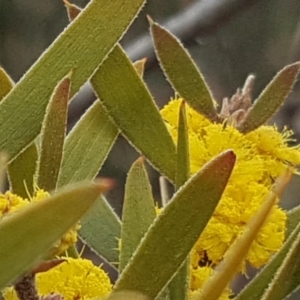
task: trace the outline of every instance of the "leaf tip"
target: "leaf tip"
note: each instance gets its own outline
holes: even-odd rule
[[[140,60],[144,65],[147,61],[147,57],[145,57]]]
[[[234,151],[230,149],[219,154],[215,159],[211,161],[219,171],[220,170],[222,174],[224,172],[229,175],[231,174],[236,162],[236,155]]]
[[[293,63],[289,65],[288,65],[282,69],[282,73],[285,74],[287,80],[290,80],[290,76],[292,79],[293,77],[295,81],[298,74],[299,74],[300,68],[300,61],[296,61],[298,62]]]
[[[185,110],[186,104],[184,100],[182,101],[181,101],[180,105],[180,109],[181,111]]]
[[[69,19],[70,22],[74,20],[79,14],[81,11],[81,9],[77,6],[71,3],[67,0],[62,0],[65,5],[65,7],[66,7]]]
[[[151,17],[149,16],[151,15],[148,15],[146,16],[149,23],[151,27],[155,24],[155,23]]]
[[[140,76],[143,76],[146,62],[147,60],[147,58],[143,58],[143,59],[135,61],[133,64],[137,72]]]
[[[225,158],[226,158],[226,160],[231,162],[234,163],[235,163],[236,159],[236,155],[234,151],[232,149],[228,149],[230,150],[227,150],[222,153],[222,157]]]
[[[66,259],[62,258],[58,258],[60,259],[55,259],[47,261],[45,261],[40,264],[35,268],[32,270],[32,274],[34,274],[43,273],[48,271],[62,263],[66,261]]]
[[[94,181],[95,185],[96,185],[101,193],[106,192],[112,189],[115,185],[115,181],[113,179],[105,178],[99,178],[95,180]]]
[[[76,71],[76,67],[73,67],[66,76],[67,78],[71,79],[75,71]]]
[[[136,164],[141,165],[143,165],[145,163],[145,159],[144,156],[140,156],[136,161]]]

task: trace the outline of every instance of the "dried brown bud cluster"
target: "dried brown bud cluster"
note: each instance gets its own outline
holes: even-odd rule
[[[249,75],[246,80],[243,89],[238,88],[236,93],[230,99],[226,98],[223,99],[221,111],[219,116],[222,120],[226,120],[226,123],[231,125],[238,126],[244,119],[248,111],[252,106],[252,92],[254,84],[255,79],[254,75]]]

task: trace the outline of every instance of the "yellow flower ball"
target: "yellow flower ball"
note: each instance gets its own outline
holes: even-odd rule
[[[27,199],[24,199],[14,194],[9,191],[8,191],[4,194],[0,194],[0,217],[6,216],[5,215],[13,212],[16,211],[21,208],[24,207],[30,203]]]
[[[36,274],[36,284],[39,296],[45,296],[52,293],[62,295],[65,300],[73,300],[75,299],[80,300],[89,299],[106,296],[111,292],[112,286],[108,275],[100,268],[94,265],[90,260],[79,258],[64,258],[66,261],[51,269],[43,273]],[[13,288],[6,288],[3,293],[4,300],[18,300],[17,296]]]
[[[199,171],[206,163],[225,150],[231,149],[237,154],[237,161],[222,197],[209,223],[201,235],[192,252],[192,263],[195,267],[196,257],[203,257],[204,252],[208,262],[216,264],[221,261],[225,253],[235,240],[245,229],[249,221],[261,206],[275,179],[285,171],[287,167],[300,165],[300,146],[291,147],[287,144],[291,140],[292,132],[285,129],[281,134],[274,126],[262,126],[247,134],[242,134],[232,125],[216,123],[210,121],[186,105],[191,176]],[[275,206],[267,222],[260,231],[249,252],[246,260],[253,266],[260,267],[266,263],[272,255],[278,251],[284,241],[286,226],[286,214],[279,206]],[[174,99],[161,110],[162,117],[165,121],[175,144],[177,139],[179,111],[182,99]]]

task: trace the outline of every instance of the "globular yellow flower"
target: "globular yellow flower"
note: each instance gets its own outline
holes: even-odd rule
[[[8,191],[4,194],[0,194],[0,217],[2,217],[19,209],[29,204],[30,202],[26,199],[24,199],[14,194],[9,191]]]
[[[201,295],[201,289],[204,284],[209,278],[209,277],[213,275],[215,271],[209,266],[202,266],[204,267],[191,268],[190,273],[190,293],[189,297],[191,300],[196,293],[200,293]],[[230,294],[231,296],[232,292],[229,287],[227,287],[219,298],[219,300],[226,300],[230,299]]]
[[[36,274],[36,284],[39,296],[45,296],[53,293],[62,295],[64,300],[83,300],[106,296],[112,291],[112,286],[108,275],[100,268],[94,265],[90,260],[79,258],[64,258],[66,261],[51,269],[46,272]],[[3,293],[4,300],[18,300],[17,296],[13,288],[6,288]]]
[[[259,209],[272,185],[274,179],[280,175],[287,167],[300,165],[300,151],[299,146],[293,147],[288,147],[292,135],[291,131],[285,130],[281,133],[273,126],[262,126],[247,134],[243,134],[230,124],[215,123],[210,121],[186,105],[189,140],[190,164],[191,175],[200,170],[203,165],[225,150],[233,149],[237,156],[237,162],[223,195],[211,219],[196,244],[191,254],[191,261],[194,267],[196,259],[202,259],[204,254],[208,262],[215,264],[219,263],[230,246],[245,229],[247,224],[251,218]],[[268,220],[260,231],[250,250],[246,259],[252,266],[259,267],[265,264],[269,259],[282,245],[285,237],[286,223],[286,213],[278,206],[274,206]],[[161,113],[175,142],[177,138],[177,129],[181,99],[174,99],[162,109]]]
[[[257,152],[262,160],[264,164],[264,168],[268,171],[268,174],[275,178],[282,174],[286,169],[286,165],[295,166],[300,165],[300,150],[299,145],[291,147],[288,143],[296,141],[292,138],[293,132],[284,128],[282,132],[279,132],[275,126],[262,126],[257,129],[249,133],[245,136],[248,140],[256,146]]]
[[[49,197],[49,193],[41,189],[36,188],[35,192],[30,199],[20,197],[12,192],[8,191],[4,194],[0,194],[0,218],[9,215],[9,214],[19,210],[22,208],[35,203],[43,200]],[[75,224],[53,247],[51,251],[52,256],[57,255],[68,249],[69,247],[77,242],[77,232],[80,228],[80,224]]]
[[[187,120],[189,130],[199,134],[204,131],[205,127],[211,124],[211,122],[207,119],[188,106],[186,106],[186,110]],[[161,113],[163,117],[173,128],[177,128],[179,117],[178,110],[179,112],[179,106],[181,102],[180,98],[175,100],[171,100],[161,111]]]

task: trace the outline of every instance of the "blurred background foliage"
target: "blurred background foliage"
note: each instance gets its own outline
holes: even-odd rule
[[[173,96],[173,92],[164,77],[151,53],[143,51],[144,38],[139,38],[149,32],[148,23],[145,16],[149,15],[157,22],[170,25],[184,43],[199,66],[213,92],[215,99],[220,103],[224,97],[230,97],[244,82],[249,72],[257,75],[253,98],[254,99],[282,66],[300,59],[300,2],[296,0],[250,0],[246,1],[218,0],[149,0],[142,13],[121,41],[132,60],[149,56],[144,77],[160,108]],[[62,0],[14,0],[8,1],[0,0],[0,63],[16,82],[68,24],[68,19]],[[124,182],[128,169],[138,155],[126,142],[123,138],[119,138],[100,174],[116,178],[118,182],[118,186],[109,197],[116,210],[120,214]],[[281,127],[286,124],[293,129],[299,139],[300,131],[299,87],[296,87],[283,108],[273,120]],[[69,129],[94,100],[90,87],[85,87],[76,97],[71,106],[69,113]],[[156,171],[150,170],[150,174],[156,199],[160,198]],[[297,182],[289,188],[293,195],[299,192]],[[82,0],[73,1],[83,8],[88,1]],[[283,205],[288,208],[294,205],[287,201]]]
[[[300,0],[295,0],[176,0],[149,0],[142,13],[120,42],[133,60],[148,57],[144,78],[160,108],[175,95],[164,77],[150,48],[143,48],[149,31],[149,26],[146,18],[147,14],[161,24],[168,24],[186,46],[203,73],[218,104],[225,97],[230,97],[238,87],[242,87],[247,75],[251,73],[257,75],[253,96],[254,100],[264,87],[283,66],[300,59]],[[69,23],[64,5],[62,0],[0,0],[0,64],[9,74],[16,83],[26,71]],[[127,171],[138,155],[124,139],[120,137],[113,149],[99,175],[116,178],[117,187],[107,197],[120,215],[122,207],[123,191]],[[281,110],[271,122],[276,122],[279,127],[286,125],[295,131],[297,140],[300,140],[300,87],[298,83]],[[95,98],[90,88],[86,85],[72,102],[69,113],[69,130]],[[294,178],[284,197],[282,205],[286,208],[290,208],[299,203],[300,179]],[[158,174],[149,167],[149,174],[153,187],[155,199],[159,200]],[[75,0],[71,2],[83,8],[89,2],[84,0]]]

